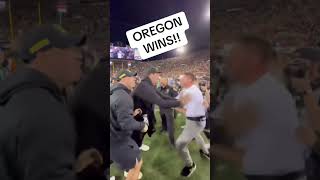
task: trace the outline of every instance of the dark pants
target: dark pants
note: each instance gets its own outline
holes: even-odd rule
[[[133,141],[130,137],[126,137],[128,138],[118,139],[110,138],[110,160],[114,162],[122,170],[128,171],[133,168],[134,168],[136,164],[136,160],[140,161],[141,157],[141,154],[139,148],[134,140]]]
[[[320,180],[320,157],[317,153],[313,152],[312,152],[309,158],[307,159],[306,166],[307,180]]]
[[[162,129],[163,131],[167,131],[167,122],[165,114],[161,114],[162,125]]]
[[[209,116],[209,114],[210,113],[206,112],[206,125],[204,131],[204,133],[209,140],[211,139],[210,136],[210,132],[209,134],[210,128],[210,120],[211,120]]]
[[[148,134],[150,138],[155,131],[156,131],[155,126],[156,122],[156,118],[154,116],[148,115],[149,124],[148,131],[145,133],[140,132],[142,131],[133,131],[131,138],[136,142],[140,148],[143,143],[144,136],[147,134]],[[140,122],[143,122],[143,120],[142,116],[136,116],[135,119]]]
[[[269,175],[263,176],[265,175],[246,175],[247,180],[298,180],[304,176],[304,173],[298,172],[294,172],[290,173],[282,175],[275,175],[273,176]]]
[[[139,147],[141,147],[141,146],[143,143],[144,136],[148,133],[143,133],[139,131],[133,131],[132,136],[131,136],[134,141],[136,142]]]
[[[165,129],[168,133],[169,137],[169,140],[172,145],[175,145],[174,130],[174,120],[173,111],[171,110],[167,110],[163,112],[161,112],[161,116],[163,128],[164,128],[164,123],[165,125]]]

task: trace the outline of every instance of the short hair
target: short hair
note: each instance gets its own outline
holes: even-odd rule
[[[193,73],[187,72],[183,74],[192,80],[192,81],[196,81],[197,80],[195,75]]]
[[[259,55],[263,62],[268,63],[276,59],[277,55],[270,42],[264,39],[257,36],[251,35],[242,35],[236,39],[235,43],[243,46],[247,48],[250,48],[254,52]]]

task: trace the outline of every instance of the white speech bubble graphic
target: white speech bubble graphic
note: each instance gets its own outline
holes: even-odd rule
[[[184,12],[180,12],[175,14],[161,19],[147,24],[133,29],[126,32],[127,38],[132,49],[133,48],[137,48],[142,59],[146,59],[180,47],[184,46],[189,43],[185,34],[185,30],[189,29],[189,25],[186,16]]]

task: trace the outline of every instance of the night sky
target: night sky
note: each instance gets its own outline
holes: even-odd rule
[[[210,47],[210,20],[205,16],[210,6],[210,0],[139,0],[111,0],[110,7],[110,34],[111,42],[115,42],[120,41],[126,44],[129,44],[126,37],[126,31],[140,26],[165,17],[179,12],[184,11],[187,17],[190,26],[186,33],[188,41],[188,52],[195,52],[202,49],[206,49]],[[177,56],[173,49],[172,51],[160,55],[151,59],[167,58]]]

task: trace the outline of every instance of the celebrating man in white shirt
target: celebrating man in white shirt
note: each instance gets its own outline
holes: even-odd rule
[[[195,85],[196,77],[191,73],[186,73],[181,76],[180,81],[183,90],[178,97],[184,96],[188,96],[190,98],[190,102],[184,106],[185,112],[187,118],[185,127],[183,131],[176,141],[176,146],[181,156],[185,163],[185,167],[181,170],[181,176],[189,177],[195,170],[196,166],[191,157],[187,145],[195,138],[197,143],[201,146],[202,153],[209,157],[209,153],[204,141],[200,134],[204,130],[206,123],[206,116],[205,118],[206,109],[203,104],[204,99],[202,94],[199,88]]]
[[[232,148],[227,148],[220,144],[212,144],[212,149],[214,156],[234,163],[240,167],[242,172],[248,180],[299,180],[304,178],[305,158],[305,146],[299,142],[296,133],[297,128],[301,126],[293,98],[285,86],[277,81],[270,72],[270,65],[276,58],[276,54],[268,41],[254,36],[243,36],[236,40],[226,61],[227,73],[233,85],[219,108],[214,114],[215,120],[221,120],[215,122],[215,126],[222,124],[226,130],[226,134],[234,140]]]

